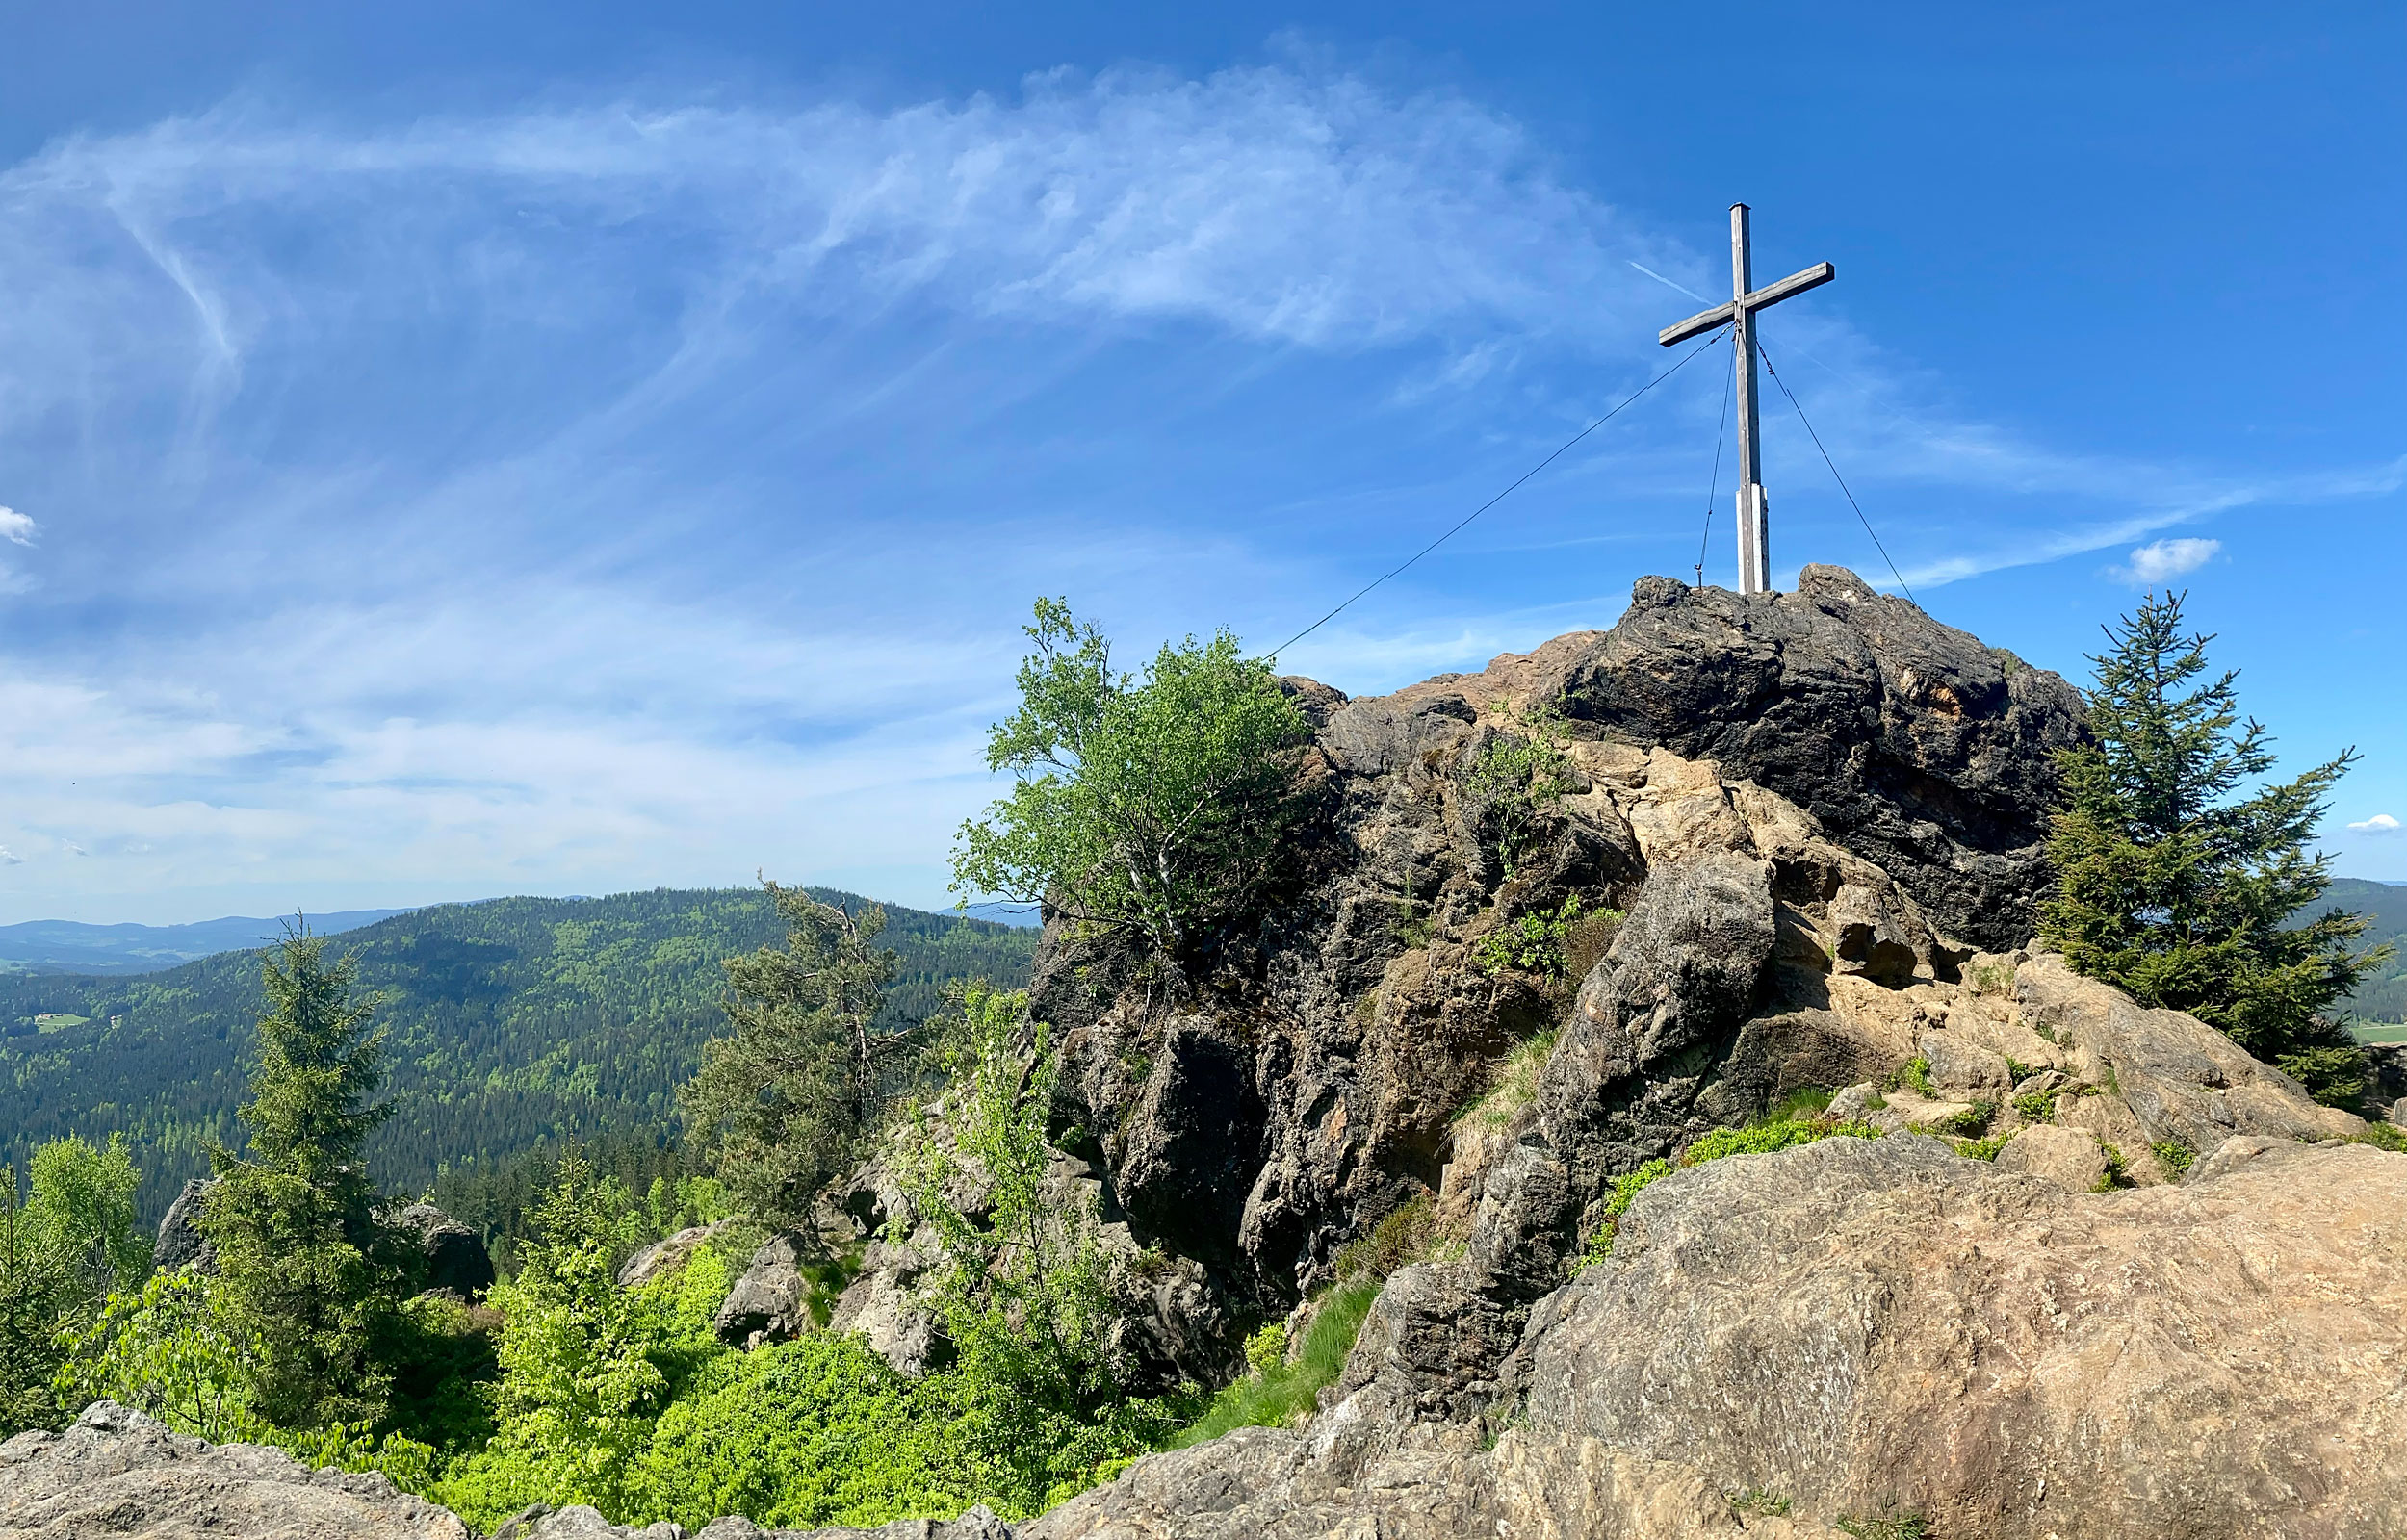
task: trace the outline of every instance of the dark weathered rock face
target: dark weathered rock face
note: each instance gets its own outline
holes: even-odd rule
[[[751,1347],[789,1340],[811,1327],[812,1282],[803,1270],[805,1259],[813,1253],[807,1237],[789,1231],[772,1237],[757,1253],[714,1316],[712,1327],[721,1340],[737,1347]]]
[[[1172,992],[1117,948],[1049,934],[1034,977],[1036,1010],[1066,1033],[1062,1128],[1076,1128],[1143,1239],[1202,1262],[1240,1311],[1277,1309],[1322,1279],[1337,1248],[1411,1195],[1436,1189],[1456,1150],[1455,1116],[1486,1091],[1498,1057],[1565,1014],[1547,981],[1475,961],[1483,937],[1569,898],[1633,908],[1629,959],[1611,1003],[1583,995],[1554,1078],[1605,1076],[1632,1088],[1590,1128],[1548,1125],[1582,1172],[1567,1197],[1749,1106],[1820,1053],[1823,1084],[1859,1066],[1847,1041],[1819,1040],[1818,988],[1780,985],[1773,961],[1898,988],[1949,972],[1977,946],[2013,946],[2030,936],[2052,779],[2049,752],[2082,733],[2078,693],[1833,569],[1808,568],[1796,594],[1747,598],[1647,578],[1622,623],[1382,698],[1352,700],[1307,680],[1288,683],[1318,728],[1307,773],[1321,807],[1307,884],[1192,992]],[[1490,744],[1528,732],[1519,712],[1552,704],[1571,719],[1572,790],[1539,812],[1530,849],[1505,849],[1500,811],[1473,772]],[[1810,1011],[1782,1032],[1733,1037],[1775,994]]]
[[[454,1219],[431,1204],[420,1203],[403,1208],[396,1217],[396,1223],[417,1240],[423,1266],[422,1284],[427,1291],[447,1291],[466,1299],[481,1298],[497,1278],[490,1254],[481,1237],[470,1227]]]
[[[211,1249],[198,1225],[207,1193],[213,1183],[202,1179],[190,1180],[162,1219],[153,1255],[158,1268],[170,1272],[191,1267],[205,1272],[214,1271],[215,1264]]]
[[[1561,668],[1560,690],[1570,714],[1619,739],[1718,763],[1726,779],[1749,779],[1812,812],[1834,842],[1873,860],[1900,882],[1946,934],[1999,952],[2032,936],[2054,775],[2050,752],[2076,742],[2084,708],[2071,685],[1937,622],[1903,599],[1878,595],[1842,568],[1806,566],[1793,594],[1745,597],[1659,578],[1642,580],[1624,621]]]

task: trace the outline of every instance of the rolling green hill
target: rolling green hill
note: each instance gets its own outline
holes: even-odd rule
[[[2407,1020],[2407,886],[2339,878],[2332,883],[2326,902],[2367,916],[2372,924],[2358,945],[2368,948],[2390,940],[2398,943],[2398,955],[2362,984],[2346,1004],[2367,1023],[2400,1023]],[[2394,1034],[2387,1040],[2399,1040]]]
[[[373,1174],[388,1191],[420,1193],[441,1176],[505,1169],[525,1153],[570,1139],[657,1145],[674,1130],[674,1090],[694,1068],[701,1043],[723,1029],[721,958],[783,939],[783,930],[760,890],[659,890],[595,899],[512,898],[414,911],[346,934],[336,946],[357,952],[364,986],[382,994],[390,1091],[400,1110],[370,1146]],[[39,1142],[71,1133],[97,1140],[124,1131],[143,1172],[142,1210],[154,1220],[188,1178],[205,1172],[209,1144],[238,1138],[235,1115],[261,994],[257,953],[233,951],[149,975],[0,977],[0,1158],[20,1168]],[[1025,979],[1036,933],[990,922],[892,908],[884,939],[902,959],[888,1011],[896,1027],[935,1011],[947,981],[979,976],[1014,986]],[[858,907],[858,896],[813,888],[814,897]]]

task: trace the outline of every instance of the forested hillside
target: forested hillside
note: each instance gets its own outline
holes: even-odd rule
[[[413,911],[344,936],[337,948],[357,950],[363,987],[381,994],[391,1091],[400,1110],[369,1146],[374,1176],[387,1191],[423,1192],[441,1175],[509,1169],[513,1156],[570,1138],[655,1145],[673,1130],[675,1088],[694,1071],[700,1043],[723,1029],[721,959],[783,939],[767,896],[757,890],[659,890],[593,899],[511,898]],[[210,1142],[237,1141],[235,1116],[261,995],[258,954],[237,951],[149,975],[0,977],[0,1158],[20,1168],[37,1144],[72,1133],[97,1142],[123,1131],[142,1173],[140,1211],[153,1221],[188,1178],[205,1171]],[[1014,987],[1024,979],[1036,935],[1027,929],[893,908],[883,941],[901,957],[885,1021],[898,1027],[930,1014],[948,981],[980,976]],[[865,899],[815,888],[813,896],[857,909]]]
[[[2368,948],[2387,942],[2398,943],[2398,954],[2361,984],[2345,1003],[2367,1023],[2407,1023],[2407,886],[2344,878],[2334,880],[2325,899],[2328,903],[2363,915],[2372,923],[2359,944]]]

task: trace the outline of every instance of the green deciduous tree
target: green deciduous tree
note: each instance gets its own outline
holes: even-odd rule
[[[217,1442],[262,1439],[272,1432],[251,1408],[247,1365],[251,1348],[228,1310],[226,1293],[205,1274],[184,1270],[153,1274],[140,1290],[114,1294],[98,1320],[73,1342],[73,1354],[58,1380],[69,1402],[80,1405],[103,1397],[158,1417],[174,1430]]]
[[[405,1243],[379,1223],[377,1195],[365,1168],[361,1145],[392,1110],[375,1099],[382,1081],[381,1035],[367,1027],[376,1001],[357,997],[352,959],[327,962],[324,939],[300,930],[266,953],[262,973],[269,1008],[259,1020],[256,1061],[240,1116],[249,1136],[246,1154],[219,1149],[212,1158],[222,1179],[211,1190],[200,1224],[217,1256],[219,1304],[248,1349],[251,1404],[263,1418],[287,1428],[375,1422],[382,1413],[388,1384],[377,1356],[392,1341],[413,1257]]]
[[[956,891],[1038,902],[1078,922],[1133,933],[1175,959],[1192,955],[1226,926],[1254,912],[1288,871],[1300,808],[1295,792],[1300,751],[1311,736],[1308,721],[1277,682],[1267,660],[1243,658],[1231,634],[1164,646],[1140,677],[1114,672],[1106,640],[1094,625],[1075,622],[1063,601],[1039,600],[1028,634],[1036,646],[1018,673],[1022,706],[990,733],[988,765],[1020,778],[1010,795],[963,826],[953,860]]]
[[[30,1191],[20,1205],[13,1172],[0,1168],[0,1429],[12,1434],[69,1409],[53,1399],[54,1383],[66,1359],[66,1345],[98,1318],[113,1290],[135,1285],[149,1270],[150,1246],[136,1233],[134,1196],[140,1178],[120,1135],[104,1149],[73,1137],[40,1145],[30,1163]]]
[[[724,1262],[708,1250],[695,1256],[675,1279],[633,1291],[615,1286],[615,1267],[649,1233],[638,1201],[612,1178],[598,1179],[581,1156],[562,1160],[556,1184],[536,1212],[536,1241],[526,1248],[518,1275],[493,1289],[489,1302],[505,1317],[499,1356],[503,1376],[494,1397],[500,1428],[488,1448],[461,1462],[447,1478],[444,1499],[485,1526],[529,1502],[589,1503],[614,1519],[637,1519],[651,1509],[640,1463],[658,1419],[697,1368],[724,1351],[709,1329],[710,1313],[727,1290]]]
[[[2351,950],[2366,922],[2336,908],[2301,924],[2291,918],[2321,897],[2329,882],[2325,857],[2307,854],[2330,789],[2355,757],[2352,751],[2282,783],[2259,784],[2275,761],[2266,729],[2238,711],[2234,671],[2207,680],[2206,635],[2184,632],[2183,595],[2149,596],[2135,614],[2108,629],[2110,649],[2093,661],[2092,743],[2059,753],[2064,797],[2049,844],[2058,887],[2044,911],[2042,936],[2080,971],[2116,985],[2146,1004],[2187,1012],[2222,1030],[2243,1048],[2299,1077],[2319,1099],[2346,1105],[2363,1090],[2365,1060],[2344,1025],[2326,1013],[2383,956]]]
[[[857,1157],[865,1137],[875,1130],[919,1041],[916,1033],[879,1033],[873,1025],[896,968],[896,955],[876,945],[886,915],[876,904],[853,913],[771,883],[765,885],[789,926],[787,945],[727,960],[731,992],[725,1008],[735,1032],[705,1046],[702,1068],[679,1092],[686,1125],[717,1152],[719,1176],[754,1216],[773,1224],[804,1219],[819,1190]]]

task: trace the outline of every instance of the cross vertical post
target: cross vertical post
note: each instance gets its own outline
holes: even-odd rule
[[[1782,299],[1835,279],[1835,268],[1826,261],[1756,291],[1751,283],[1750,211],[1743,202],[1730,206],[1733,299],[1663,330],[1658,339],[1664,347],[1726,325],[1732,330],[1739,427],[1739,484],[1736,495],[1739,591],[1743,594],[1770,593],[1768,498],[1760,478],[1760,424],[1756,391],[1755,313]]]

